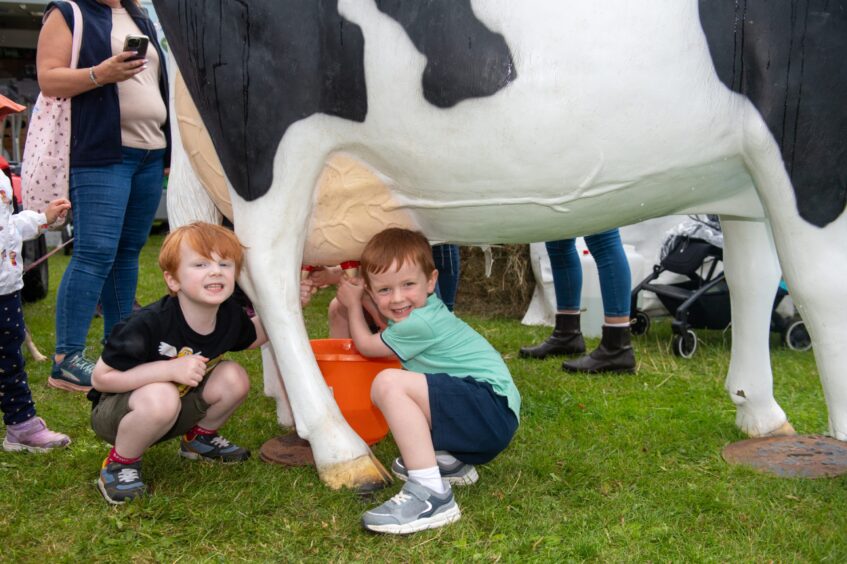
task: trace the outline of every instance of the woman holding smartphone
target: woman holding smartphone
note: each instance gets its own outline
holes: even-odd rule
[[[45,95],[72,98],[70,195],[74,221],[74,253],[57,292],[56,347],[49,384],[54,387],[76,391],[89,390],[93,365],[83,354],[89,328],[98,300],[102,303],[106,338],[114,324],[131,313],[137,284],[139,254],[146,241],[162,194],[163,174],[169,155],[168,88],[164,56],[159,46],[153,24],[135,0],[77,0],[84,25],[78,68],[71,69],[73,11],[69,3],[57,0],[47,6],[37,49],[38,82]]]

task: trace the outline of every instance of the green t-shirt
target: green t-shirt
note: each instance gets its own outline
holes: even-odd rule
[[[424,307],[413,310],[409,317],[399,322],[388,321],[388,328],[381,333],[382,340],[398,357],[406,370],[426,374],[442,373],[461,378],[469,376],[476,380],[489,383],[496,393],[507,398],[509,407],[519,419],[520,395],[500,354],[476,331],[449,311],[440,299],[434,294],[429,296]]]

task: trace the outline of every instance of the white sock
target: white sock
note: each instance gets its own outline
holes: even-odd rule
[[[604,326],[609,327],[628,327],[631,325],[628,321],[623,323],[618,323],[614,324],[610,323],[604,323]]]
[[[442,479],[437,465],[432,467],[416,470],[408,470],[409,480],[417,483],[439,494],[441,494],[447,491],[446,484]]]
[[[436,451],[436,458],[438,463],[446,465],[450,465],[455,463],[459,460],[454,457],[447,451]]]

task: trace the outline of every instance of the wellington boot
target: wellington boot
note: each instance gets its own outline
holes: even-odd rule
[[[602,337],[599,347],[589,354],[580,358],[562,363],[562,370],[570,372],[579,372],[592,374],[604,372],[621,372],[634,373],[636,364],[631,342],[630,327],[616,327],[602,326]]]
[[[561,356],[581,354],[585,352],[586,348],[580,328],[580,314],[556,314],[556,326],[551,336],[541,343],[535,346],[521,347],[519,355],[523,358],[530,358],[543,359],[549,356]]]

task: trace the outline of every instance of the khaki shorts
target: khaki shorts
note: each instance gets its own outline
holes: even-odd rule
[[[91,419],[91,425],[96,435],[108,443],[114,446],[119,424],[130,410],[128,404],[132,391],[121,393],[102,393],[100,400],[92,410]],[[183,435],[193,428],[195,424],[204,418],[210,405],[202,397],[202,393],[208,378],[204,378],[198,386],[190,390],[180,398],[181,408],[176,422],[156,443],[168,440]]]

